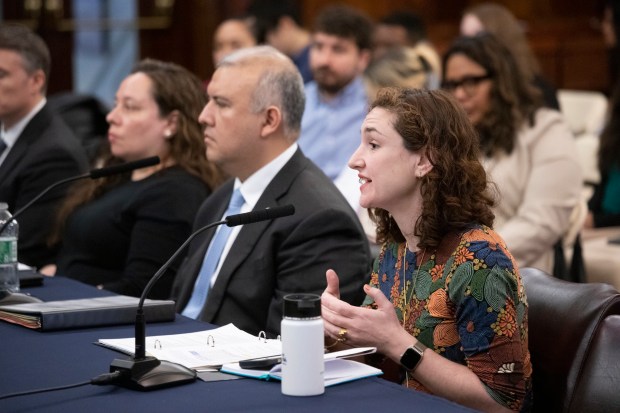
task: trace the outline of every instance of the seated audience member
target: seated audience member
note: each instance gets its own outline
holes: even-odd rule
[[[312,73],[310,69],[309,58],[311,38],[309,31],[305,29],[302,23],[300,4],[298,0],[254,0],[249,7],[248,13],[256,18],[256,22],[258,29],[258,41],[274,47],[291,58],[300,72],[305,83],[312,81]]]
[[[370,265],[369,246],[357,217],[337,188],[301,151],[297,144],[304,105],[303,79],[290,59],[268,45],[236,51],[221,61],[208,87],[209,102],[202,111],[199,120],[203,125],[208,159],[234,178],[215,191],[201,206],[195,222],[195,229],[233,213],[291,204],[295,207],[294,215],[230,229],[224,226],[206,232],[190,243],[188,255],[179,272],[173,292],[178,311],[189,317],[220,325],[231,323],[253,335],[264,330],[270,337],[279,334],[283,308],[283,296],[290,293],[320,293],[325,287],[324,271],[337,266],[343,277],[341,281],[343,300],[359,305],[363,300],[362,285],[366,282]]]
[[[413,13],[404,11],[396,11],[381,19],[375,26],[373,32],[373,47],[372,52],[373,60],[381,58],[391,49],[405,47],[415,47],[419,54],[423,55],[431,69],[432,76],[429,77],[429,88],[438,88],[441,77],[441,60],[439,55],[435,49],[428,40],[426,30],[424,23],[420,17]]]
[[[461,21],[460,30],[462,36],[473,36],[483,31],[493,34],[503,45],[509,49],[521,71],[531,83],[542,92],[544,106],[560,110],[556,89],[543,77],[540,66],[529,45],[522,26],[511,12],[503,5],[492,3],[479,3],[465,10]]]
[[[198,209],[218,180],[218,173],[206,160],[204,143],[197,117],[207,100],[198,78],[179,65],[147,59],[137,64],[130,75],[123,80],[116,94],[116,103],[107,118],[110,125],[108,135],[111,155],[104,162],[105,166],[157,156],[162,160],[159,165],[135,170],[129,173],[95,180],[83,181],[66,201],[57,221],[63,226],[57,239],[63,242],[56,269],[52,266],[44,269],[45,273],[63,275],[121,294],[139,296],[151,277],[191,233],[193,220]],[[168,298],[177,266],[173,265],[168,272],[152,289],[152,298]]]
[[[214,34],[213,41],[213,62],[216,65],[227,55],[239,49],[249,47],[256,46],[258,42],[255,21],[254,17],[240,17],[228,19],[219,24]]]
[[[354,151],[359,139],[359,130],[365,115],[368,104],[362,77],[370,59],[371,34],[372,24],[368,18],[355,9],[345,6],[332,6],[323,10],[315,21],[310,52],[310,66],[315,80],[306,84],[306,108],[303,114],[299,146],[312,161],[317,164],[345,195],[353,208],[357,208],[359,193],[352,198],[347,191],[348,185],[342,189],[340,175],[347,171],[347,160]]]
[[[364,80],[368,96],[370,101],[374,100],[379,89],[386,87],[400,87],[418,89],[429,89],[430,78],[432,75],[430,65],[424,56],[417,47],[403,47],[392,49],[385,54],[380,58],[372,61],[369,65],[364,73]]]
[[[512,55],[494,36],[485,33],[474,37],[460,37],[449,48],[444,57],[444,75],[443,88],[453,94],[465,110],[479,135],[484,167],[499,189],[500,200],[494,211],[496,218],[495,230],[502,235],[513,255],[521,267],[532,266],[551,273],[553,265],[553,246],[569,230],[572,210],[579,204],[582,178],[574,138],[561,114],[554,110],[542,107],[538,92],[521,72]]]
[[[0,202],[7,202],[10,212],[14,214],[50,185],[67,178],[79,175],[88,169],[88,160],[84,149],[62,119],[52,111],[46,99],[46,92],[50,69],[50,52],[41,38],[25,26],[0,23]],[[46,240],[52,230],[55,210],[69,189],[65,186],[56,188],[35,203],[18,218],[19,228],[18,258],[20,262],[37,267],[52,263],[57,251],[47,245]]]
[[[367,296],[362,308],[341,302],[337,272],[327,271],[327,287],[322,296],[322,315],[328,340],[355,346],[375,346],[389,364],[398,363],[401,367],[403,385],[437,395],[481,411],[527,410],[531,394],[531,366],[528,348],[528,323],[527,300],[517,265],[501,237],[492,228],[494,195],[490,190],[485,171],[480,162],[477,134],[456,100],[445,92],[416,89],[387,88],[380,91],[363,124],[361,144],[349,161],[350,167],[358,171],[360,177],[361,205],[370,209],[377,226],[377,238],[383,245],[372,272],[370,283],[363,288]]]
[[[598,157],[598,164],[601,180],[595,187],[594,192],[588,204],[589,212],[584,224],[585,228],[620,226],[620,83],[617,83],[611,99],[610,112],[610,117],[600,137]]]

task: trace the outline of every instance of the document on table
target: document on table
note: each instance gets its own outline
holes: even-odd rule
[[[381,370],[366,364],[350,360],[345,360],[345,358],[374,353],[377,349],[373,347],[367,347],[365,348],[354,348],[337,352],[327,353],[324,357],[324,378],[326,387],[338,384],[383,374]],[[278,364],[269,370],[264,370],[244,369],[239,366],[239,362],[222,365],[221,372],[246,377],[265,380],[275,379],[282,380],[282,364]]]
[[[198,371],[214,371],[220,368],[223,364],[232,363],[248,359],[281,355],[282,351],[281,341],[254,336],[239,329],[231,323],[219,328],[191,333],[157,336],[150,336],[146,338],[146,352],[160,360],[164,360],[180,364]],[[99,339],[95,344],[120,351],[133,357],[135,349],[135,341],[133,337],[120,339]]]

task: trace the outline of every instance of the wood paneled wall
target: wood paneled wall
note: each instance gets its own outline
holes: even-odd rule
[[[578,0],[568,2],[564,0],[504,0],[499,2],[509,8],[523,23],[527,30],[527,36],[547,78],[558,88],[586,89],[606,91],[609,85],[607,54],[599,28],[599,24],[604,0]],[[212,72],[211,53],[211,38],[217,24],[225,18],[243,13],[251,0],[185,0],[176,2],[175,22],[169,33],[145,32],[142,37],[142,54],[176,61],[187,66],[203,77],[208,78]],[[417,13],[425,20],[430,40],[441,51],[445,50],[453,38],[458,35],[458,27],[462,11],[469,6],[480,1],[454,0],[380,0],[346,0],[342,2],[363,10],[373,18],[378,19],[395,10],[407,10]],[[305,26],[310,27],[314,18],[322,8],[335,2],[331,0],[299,0],[302,7]]]
[[[546,77],[558,88],[589,89],[607,91],[609,82],[607,54],[599,28],[604,0],[495,0],[510,9],[524,24],[533,50],[539,59]],[[145,29],[140,32],[140,44],[141,56],[173,61],[183,65],[205,79],[210,78],[213,68],[211,57],[211,46],[213,33],[218,24],[225,18],[242,14],[252,0],[174,0],[173,18],[169,27],[161,29]],[[343,0],[339,1],[361,9],[377,20],[394,10],[410,10],[421,16],[426,23],[430,40],[440,51],[444,50],[458,33],[459,21],[464,8],[481,1],[467,0]],[[54,59],[54,74],[51,80],[50,91],[71,89],[71,35],[66,32],[53,32],[54,25],[43,22],[39,30],[49,43]],[[314,18],[324,6],[334,3],[334,0],[299,0],[302,7],[305,26],[310,27]],[[24,19],[21,3],[10,1],[3,1],[4,19]],[[140,16],[148,16],[156,0],[138,0]],[[62,0],[66,13],[66,17],[70,18],[71,0]]]

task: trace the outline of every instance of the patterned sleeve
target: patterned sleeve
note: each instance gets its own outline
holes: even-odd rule
[[[490,229],[478,229],[469,232],[464,235],[453,257],[454,261],[451,266],[453,270],[447,281],[447,302],[454,306],[455,322],[461,351],[465,358],[466,365],[480,378],[490,396],[499,403],[511,409],[518,410],[529,388],[531,368],[527,346],[527,309],[524,291],[515,261],[508,251],[502,239]],[[429,312],[432,307],[432,297],[429,301]]]

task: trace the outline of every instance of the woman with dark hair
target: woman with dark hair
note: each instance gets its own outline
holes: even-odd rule
[[[322,311],[326,335],[337,343],[356,346],[373,346],[388,359],[401,365],[403,369],[402,381],[405,386],[426,391],[482,411],[518,410],[526,406],[531,386],[531,370],[527,333],[527,309],[525,293],[517,266],[500,236],[492,230],[494,196],[480,161],[477,135],[459,104],[447,92],[396,88],[381,89],[362,125],[362,143],[349,161],[349,166],[359,172],[361,206],[371,209],[371,216],[377,225],[377,238],[383,245],[373,270],[370,283],[364,287],[367,297],[363,307],[355,307],[339,300],[338,277],[334,271],[327,270],[327,287],[322,297]]]
[[[95,180],[83,181],[65,202],[59,214],[59,229],[54,241],[62,243],[56,266],[45,267],[41,272],[66,276],[121,294],[139,296],[150,278],[191,232],[194,216],[202,202],[220,180],[219,173],[207,160],[201,127],[197,119],[207,100],[199,79],[188,71],[176,64],[147,59],[137,64],[130,75],[124,79],[117,92],[115,105],[107,117],[109,125],[108,138],[110,153],[103,161],[102,167],[159,155],[161,163],[153,167],[138,169],[128,173]],[[176,268],[175,264],[152,290],[152,297],[168,298]]]
[[[477,36],[459,38],[449,48],[443,58],[444,78],[442,87],[454,95],[465,110],[478,133],[485,169],[500,191],[500,199],[494,211],[496,217],[495,228],[502,236],[520,266],[533,266],[552,273],[554,246],[568,231],[572,224],[571,215],[574,209],[582,204],[581,199],[582,178],[574,138],[561,114],[554,110],[542,107],[539,93],[521,72],[512,55],[494,36],[484,33]]]
[[[464,11],[460,26],[460,33],[464,36],[474,36],[482,32],[487,32],[492,34],[506,47],[510,50],[519,69],[528,80],[532,84],[541,92],[545,106],[559,110],[559,105],[556,89],[544,78],[539,64],[528,43],[524,29],[517,19],[505,5],[488,2],[483,2],[471,6]]]

